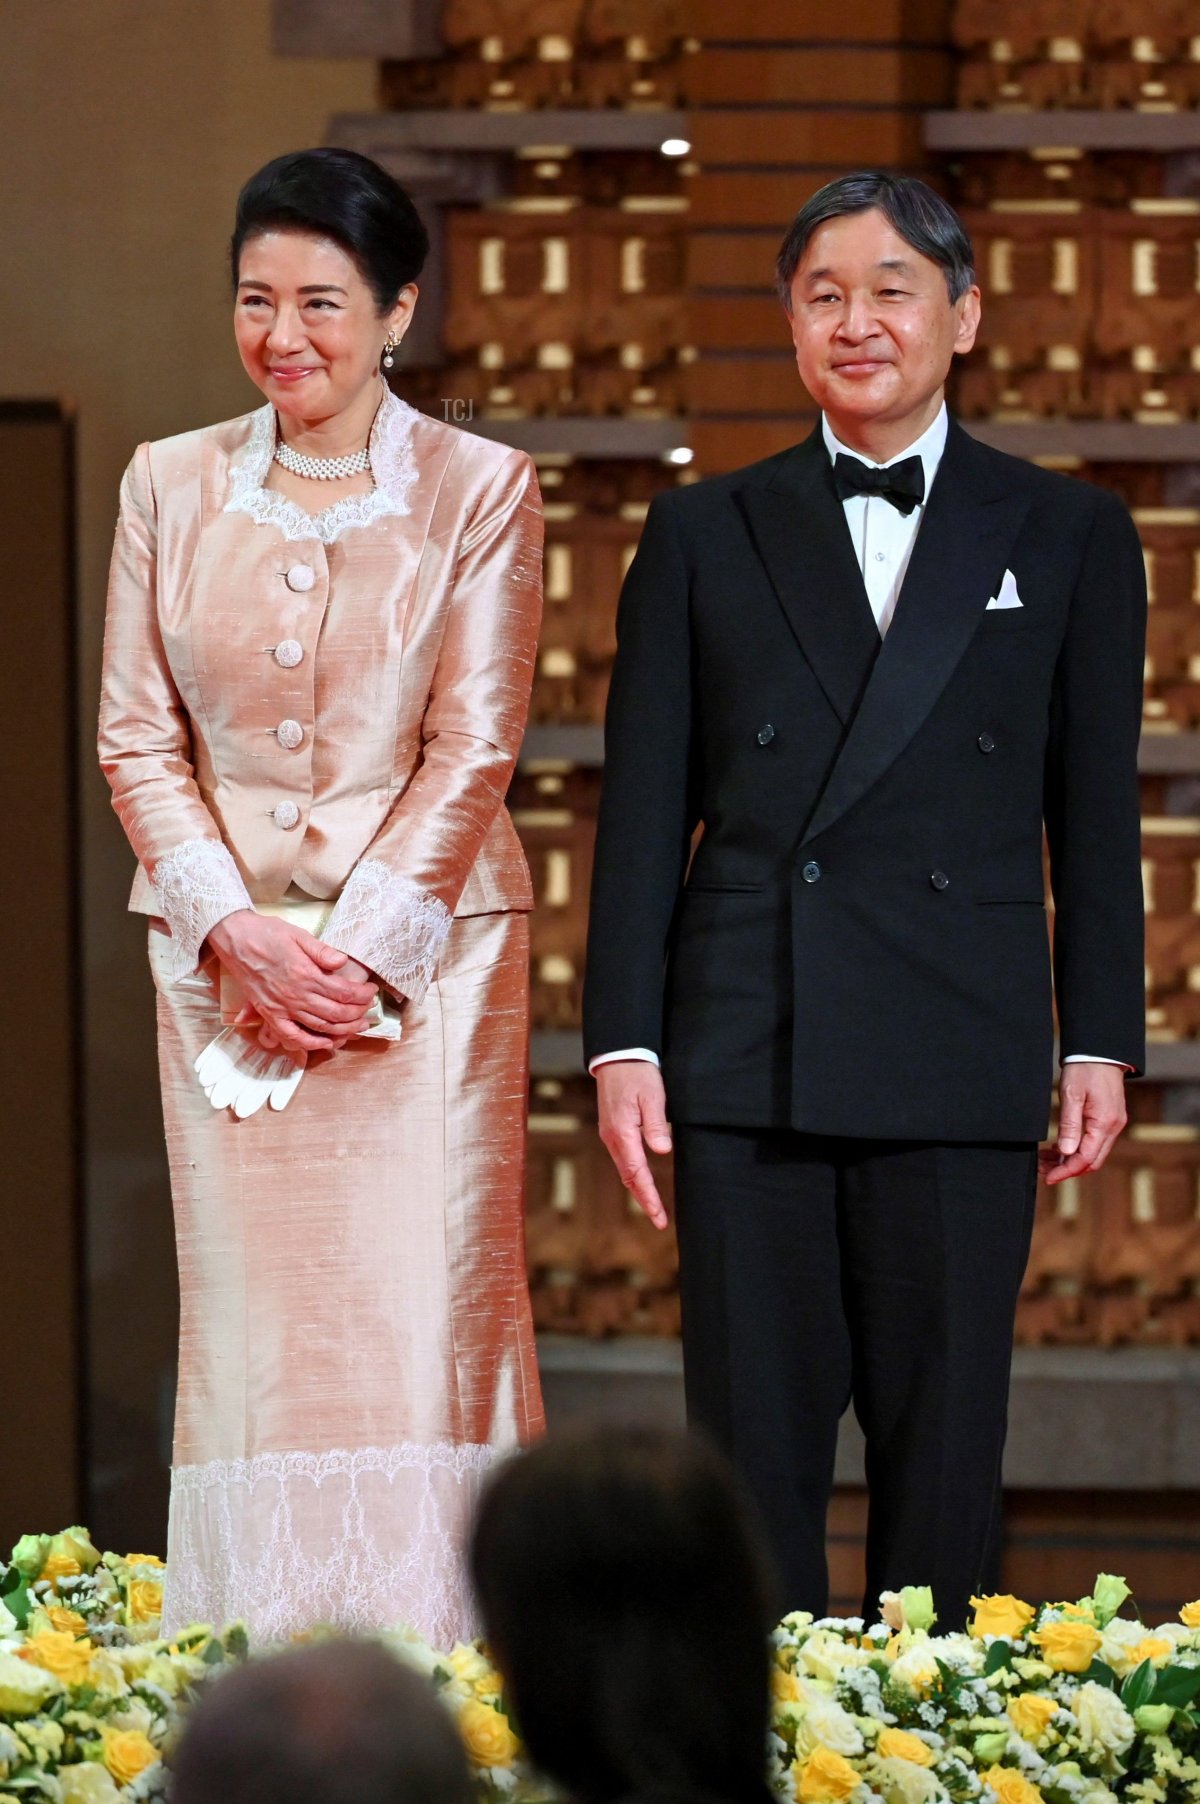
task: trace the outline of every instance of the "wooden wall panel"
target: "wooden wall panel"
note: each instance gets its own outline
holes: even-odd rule
[[[947,0],[855,0],[853,5],[834,9],[822,0],[756,0],[755,6],[738,8],[732,18],[728,0],[694,0],[690,9],[691,30],[706,43],[727,41],[776,43],[809,40],[860,44],[883,41],[911,44],[942,44],[947,40]]]
[[[80,1505],[82,1427],[78,1049],[81,1041],[77,897],[78,826],[75,777],[74,450],[72,420],[56,402],[0,402],[0,490],[21,503],[9,509],[5,541],[5,583],[9,629],[0,676],[3,751],[0,757],[0,808],[10,847],[19,852],[0,891],[0,951],[6,1016],[0,1082],[4,1101],[3,1216],[8,1260],[0,1329],[4,1376],[4,1432],[0,1440],[0,1548],[24,1532],[56,1529],[73,1520]]]
[[[771,102],[787,105],[871,104],[940,106],[948,103],[953,83],[953,62],[943,50],[913,50],[890,44],[862,46],[850,55],[844,49],[804,48],[767,50],[762,48],[708,49],[693,59],[688,78],[688,96],[691,106],[727,106],[734,102],[762,106]]]
[[[773,165],[822,163],[852,167],[917,163],[922,155],[921,123],[919,114],[886,110],[826,110],[714,109],[691,115],[691,137],[694,153],[703,165],[769,162]]]

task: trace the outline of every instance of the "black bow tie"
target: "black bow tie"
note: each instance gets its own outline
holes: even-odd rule
[[[884,468],[875,468],[848,454],[837,453],[834,463],[834,481],[839,498],[844,500],[853,495],[878,496],[890,502],[903,515],[907,516],[924,499],[925,487],[923,463],[919,455],[910,456]]]

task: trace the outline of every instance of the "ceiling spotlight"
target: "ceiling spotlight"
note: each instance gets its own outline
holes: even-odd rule
[[[681,138],[669,138],[661,143],[660,150],[663,155],[671,157],[680,157],[685,156],[691,151],[691,145],[688,140]]]
[[[675,446],[665,454],[665,461],[671,464],[680,466],[689,464],[693,458],[693,450],[687,446]]]

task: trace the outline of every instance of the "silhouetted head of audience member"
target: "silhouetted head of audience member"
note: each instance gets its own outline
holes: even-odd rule
[[[256,1661],[212,1682],[194,1709],[172,1760],[172,1804],[472,1804],[473,1792],[463,1748],[453,1722],[428,1681],[375,1643],[333,1640]]]
[[[615,1800],[713,1798],[764,1804],[772,1586],[755,1527],[725,1461],[705,1443],[663,1430],[602,1426],[553,1436],[503,1466],[484,1493],[472,1535],[472,1570],[487,1637],[532,1760],[582,1804],[615,1804]]]

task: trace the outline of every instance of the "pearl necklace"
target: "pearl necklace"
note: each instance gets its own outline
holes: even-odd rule
[[[370,472],[371,466],[369,445],[354,453],[332,458],[315,458],[297,451],[278,438],[274,450],[274,459],[293,474],[310,479],[332,481]]]

